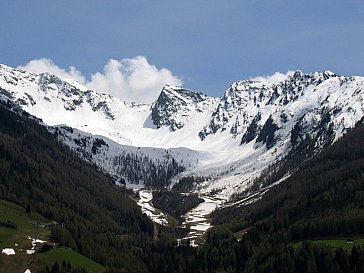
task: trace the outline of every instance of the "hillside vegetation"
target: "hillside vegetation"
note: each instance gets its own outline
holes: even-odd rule
[[[72,236],[69,242],[70,246],[81,253],[102,264],[110,267],[127,268],[133,268],[133,272],[140,272],[144,266],[135,255],[131,249],[137,245],[139,241],[147,240],[152,238],[153,226],[149,219],[142,213],[133,200],[128,197],[125,189],[115,186],[110,179],[74,155],[68,148],[57,142],[45,127],[41,126],[35,121],[23,116],[14,114],[0,105],[0,198],[14,202],[24,207],[30,206],[31,210],[36,212],[51,220],[63,223]]]

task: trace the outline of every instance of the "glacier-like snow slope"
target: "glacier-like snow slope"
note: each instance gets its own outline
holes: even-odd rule
[[[357,122],[361,120],[364,114],[364,104],[363,99],[364,77],[342,77],[328,71],[305,74],[300,71],[289,74],[282,81],[252,80],[234,82],[220,99],[206,96],[201,93],[167,85],[162,90],[158,99],[152,104],[140,104],[123,101],[105,94],[90,90],[71,80],[63,79],[48,73],[39,74],[15,69],[0,64],[0,94],[3,100],[10,99],[31,114],[42,119],[48,125],[66,125],[89,134],[102,136],[110,140],[108,148],[99,150],[90,160],[100,166],[112,155],[119,154],[126,149],[140,149],[152,158],[165,158],[165,152],[157,149],[169,149],[169,155],[179,162],[183,161],[184,172],[177,175],[174,182],[183,176],[194,175],[211,178],[197,187],[200,192],[216,192],[218,198],[226,199],[234,193],[247,189],[258,175],[269,165],[285,157],[289,152],[307,139],[312,139],[316,148],[335,141]],[[100,167],[112,174],[116,172],[109,162]]]

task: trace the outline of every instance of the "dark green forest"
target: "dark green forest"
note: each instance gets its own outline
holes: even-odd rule
[[[232,207],[215,212],[213,220],[216,226],[206,236],[204,246],[194,248],[187,246],[177,246],[175,229],[159,226],[155,237],[155,227],[149,219],[142,214],[126,189],[114,185],[111,179],[97,171],[96,167],[82,161],[35,120],[23,114],[10,112],[5,106],[0,106],[0,198],[19,204],[48,218],[64,224],[53,231],[54,239],[69,245],[75,250],[107,267],[108,272],[148,272],[152,273],[215,272],[364,272],[364,246],[356,246],[349,250],[306,242],[297,245],[293,243],[315,238],[356,238],[364,235],[364,126],[360,124],[343,138],[306,162],[286,180],[266,193],[260,201],[244,207]],[[246,232],[238,241],[234,233],[242,231]]]

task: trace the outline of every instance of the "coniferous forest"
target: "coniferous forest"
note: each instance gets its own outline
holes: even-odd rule
[[[77,251],[105,266],[108,272],[148,272],[152,273],[211,272],[364,272],[364,246],[355,246],[348,250],[315,243],[308,240],[328,238],[358,238],[364,236],[364,126],[359,124],[343,138],[306,162],[286,180],[269,191],[258,202],[242,207],[231,207],[215,212],[213,216],[214,228],[207,234],[204,245],[196,248],[185,245],[177,247],[176,233],[173,228],[159,226],[156,234],[155,225],[144,215],[129,196],[131,192],[112,183],[111,179],[101,173],[93,166],[82,161],[34,119],[8,110],[6,106],[0,105],[0,198],[16,203],[64,225],[55,229],[52,234],[55,240],[63,241]],[[168,204],[164,199],[160,199],[160,204]]]

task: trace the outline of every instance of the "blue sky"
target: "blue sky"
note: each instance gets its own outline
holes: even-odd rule
[[[364,0],[307,0],[303,1],[281,0],[245,0],[241,1],[227,0],[197,0],[173,1],[144,0],[137,1],[91,0],[85,1],[75,0],[49,1],[3,0],[0,4],[1,23],[0,28],[0,62],[14,67],[27,64],[30,60],[45,58],[52,60],[55,65],[66,70],[72,65],[88,80],[98,72],[105,73],[105,67],[111,59],[117,60],[132,59],[138,56],[145,56],[150,65],[159,69],[166,68],[188,88],[201,91],[209,95],[220,96],[233,81],[259,76],[299,69],[307,72],[329,70],[345,75],[364,75]]]

